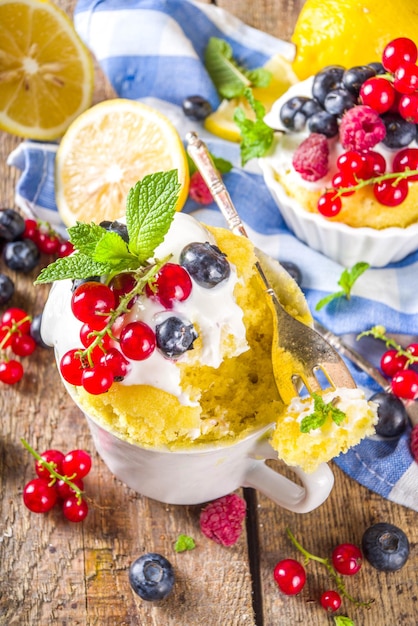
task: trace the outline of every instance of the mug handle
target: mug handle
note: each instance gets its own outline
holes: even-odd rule
[[[256,444],[248,460],[248,466],[244,478],[243,487],[251,487],[256,489],[284,508],[297,513],[307,513],[318,507],[328,498],[334,483],[334,476],[327,463],[322,463],[315,472],[308,474],[297,467],[291,468],[302,482],[302,486],[285,477],[266,465],[265,460],[270,459],[278,460],[277,454],[266,438],[261,438]]]

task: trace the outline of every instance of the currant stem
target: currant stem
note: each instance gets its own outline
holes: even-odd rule
[[[384,181],[393,179],[395,180],[394,185],[396,186],[400,180],[408,178],[412,176],[418,175],[418,170],[408,170],[408,169],[403,172],[389,172],[373,178],[368,179],[360,180],[354,185],[347,187],[332,188],[336,192],[334,198],[339,197],[348,192],[352,192],[369,185],[379,183]]]
[[[393,339],[386,335],[386,330],[384,326],[379,325],[373,327],[369,330],[361,333],[357,336],[357,340],[364,336],[368,336],[370,335],[377,339],[384,341],[386,347],[395,349],[398,356],[405,356],[407,360],[405,367],[408,367],[412,364],[418,362],[418,355],[413,355],[410,350],[404,348]]]
[[[334,580],[340,595],[344,597],[358,607],[362,607],[369,608],[374,601],[374,599],[365,602],[357,600],[347,592],[343,579],[336,571],[327,558],[320,557],[309,552],[299,543],[292,533],[289,528],[286,528],[286,532],[293,545],[305,556],[305,565],[307,565],[311,559],[318,562],[325,566],[329,574]]]
[[[32,318],[29,314],[22,319],[17,322],[13,321],[10,327],[6,326],[2,327],[5,328],[9,328],[8,332],[7,332],[3,338],[0,343],[0,352],[4,347],[7,342],[13,334],[19,331],[19,327],[25,323],[29,321],[30,323],[32,320]]]
[[[77,503],[80,504],[84,492],[66,476],[59,474],[54,468],[53,464],[46,461],[35,451],[25,439],[21,438],[21,442],[24,447],[40,462],[42,466],[46,468],[55,479],[62,480],[74,491],[77,497]],[[52,484],[56,481],[54,480],[51,484]]]

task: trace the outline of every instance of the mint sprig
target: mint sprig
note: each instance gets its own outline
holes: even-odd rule
[[[234,113],[234,121],[238,127],[241,135],[240,152],[243,167],[247,162],[253,158],[258,158],[264,156],[273,143],[274,133],[273,129],[264,122],[265,108],[263,104],[254,98],[253,92],[249,88],[245,88],[244,95],[255,114],[255,120],[247,118],[245,112],[241,107],[237,107]]]
[[[370,264],[365,262],[358,262],[351,268],[344,269],[337,283],[342,289],[332,293],[319,300],[314,309],[319,310],[334,300],[343,297],[350,299],[353,286],[357,280],[370,266]]]
[[[314,401],[314,408],[313,412],[303,418],[300,425],[300,431],[303,433],[308,433],[312,430],[322,427],[328,419],[331,419],[335,424],[340,425],[346,417],[346,414],[335,406],[340,399],[337,397],[327,404],[319,394],[313,393],[312,397]]]
[[[131,189],[128,195],[126,206],[126,222],[129,238],[129,244],[116,232],[111,232],[99,225],[93,223],[89,224],[79,222],[68,230],[69,238],[76,252],[68,257],[60,258],[42,270],[34,284],[47,283],[68,278],[81,279],[97,275],[114,275],[123,271],[136,270],[146,265],[147,260],[152,257],[157,246],[162,243],[173,219],[180,189],[177,170],[171,170],[167,172],[158,172],[146,176]]]
[[[232,49],[228,42],[220,38],[215,37],[211,37],[208,42],[205,52],[204,58],[205,66],[219,94],[222,98],[229,99],[240,97],[244,92],[245,88],[253,86],[258,87],[265,87],[269,85],[272,76],[271,72],[263,68],[258,68],[250,70],[243,67],[234,59]]]

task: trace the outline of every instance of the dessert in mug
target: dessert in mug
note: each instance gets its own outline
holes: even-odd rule
[[[299,414],[313,411],[313,399],[309,397],[288,409],[281,399],[274,377],[271,358],[273,322],[266,295],[255,268],[255,249],[248,239],[234,235],[227,229],[205,226],[190,215],[177,212],[173,216],[163,240],[141,267],[120,272],[108,272],[80,284],[68,277],[54,283],[44,310],[42,332],[44,340],[54,347],[62,376],[74,400],[85,413],[121,439],[146,448],[178,450],[210,444],[228,445],[263,426],[272,424],[279,434],[273,438],[283,461],[310,471],[373,432],[376,412],[360,390],[337,390],[336,394],[344,412],[342,425],[324,423],[306,434],[299,429]],[[262,255],[263,262],[283,304],[294,317],[309,325],[311,318],[306,302],[298,286],[278,263]],[[95,226],[95,236],[109,238],[110,234],[125,249],[138,249],[138,244],[122,221]],[[125,220],[130,227],[132,215]],[[77,259],[77,251],[69,259]],[[303,438],[311,440],[308,447]]]

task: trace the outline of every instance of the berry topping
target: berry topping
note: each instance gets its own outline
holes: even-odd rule
[[[234,545],[238,540],[242,531],[242,526],[246,513],[246,502],[236,494],[229,494],[210,503],[203,509],[200,515],[200,526],[204,535],[218,543],[227,546]]]
[[[303,130],[308,119],[313,115],[323,110],[320,104],[316,101],[314,99],[303,96],[295,96],[286,101],[281,108],[280,113],[280,119],[283,125],[289,130],[297,132]]]
[[[392,149],[404,148],[410,144],[415,139],[416,133],[416,127],[414,123],[409,122],[396,114],[389,113],[381,117],[384,124],[386,132],[383,142],[386,146]]]
[[[74,315],[80,321],[89,323],[91,327],[99,329],[103,327],[103,321],[110,313],[115,306],[115,297],[111,289],[102,283],[92,281],[86,282],[76,288],[72,295],[71,304],[71,308]]]
[[[345,150],[366,150],[373,147],[378,143],[383,140],[386,134],[385,126],[378,113],[369,107],[364,105],[360,105],[347,111],[342,118],[340,125],[340,140]]]
[[[155,553],[148,553],[135,560],[131,565],[129,571],[129,581],[134,592],[145,601],[155,601],[162,600],[168,596],[173,588],[175,580],[173,568],[171,564],[166,558],[159,554]]]
[[[132,322],[123,327],[120,336],[120,347],[123,353],[128,359],[137,360],[139,361],[148,358],[154,350],[156,345],[156,340],[154,332],[148,325],[143,322]]]
[[[378,407],[377,411],[378,415],[378,421],[375,427],[376,434],[385,437],[399,437],[406,428],[408,421],[408,416],[403,402],[392,393],[382,392],[378,392],[370,398],[371,401],[377,403]]]
[[[225,256],[218,247],[207,242],[203,243],[196,242],[189,244],[182,249],[180,256],[179,262],[187,271],[195,282],[201,286],[209,289],[214,287],[226,279],[230,276],[230,266]]]
[[[182,108],[184,113],[188,118],[199,121],[204,120],[212,112],[212,108],[210,103],[203,97],[198,95],[193,95],[195,96],[190,96],[184,99],[182,103]]]
[[[362,66],[356,66],[348,69],[344,72],[342,80],[343,85],[345,89],[357,97],[359,95],[360,89],[364,82],[370,78],[376,75],[376,70],[370,65],[366,65]]]
[[[323,177],[328,172],[328,163],[329,149],[327,140],[324,135],[317,133],[311,133],[298,147],[293,156],[293,165],[296,171],[299,172],[304,180],[315,181]]]
[[[340,87],[336,89],[329,92],[326,96],[324,102],[324,109],[329,113],[333,115],[338,117],[342,116],[345,112],[355,106],[356,102],[355,96],[345,89]]]
[[[321,110],[310,117],[308,121],[308,128],[311,133],[319,133],[323,135],[328,138],[334,137],[338,135],[339,129],[337,118],[333,115],[327,111]]]
[[[294,559],[288,558],[282,560],[275,565],[273,576],[280,590],[287,595],[295,595],[302,590],[306,582],[306,572],[303,566],[297,561]]]
[[[382,63],[385,69],[390,72],[396,71],[397,67],[406,61],[408,62],[415,63],[417,59],[417,45],[411,40],[405,37],[401,37],[391,41],[384,49],[382,56]]]
[[[408,559],[410,550],[408,538],[402,530],[394,525],[389,523],[376,523],[365,531],[362,538],[362,548],[364,556],[372,566],[381,571],[391,572],[401,569]]]
[[[329,92],[333,91],[341,86],[345,68],[341,66],[336,65],[334,66],[329,66],[317,73],[314,79],[312,87],[312,91],[313,97],[324,106],[325,99]]]
[[[170,316],[156,326],[155,330],[157,347],[164,355],[170,358],[175,358],[180,356],[189,350],[193,349],[193,344],[198,335],[192,323],[177,316]]]
[[[390,110],[395,101],[396,92],[391,82],[385,78],[381,77],[372,77],[364,82],[360,90],[360,99],[363,105],[369,106],[378,113],[384,113]]]
[[[105,220],[105,221],[100,222],[100,226],[111,232],[117,233],[126,243],[129,243],[129,239],[128,230],[126,225],[116,220],[112,221]]]
[[[176,301],[181,302],[188,298],[192,289],[192,283],[189,274],[182,266],[172,263],[166,263],[155,276],[155,279],[151,286],[147,285],[146,290],[146,294],[150,297],[155,297],[166,309],[171,309]]]
[[[190,180],[189,195],[191,199],[200,204],[205,205],[210,205],[213,201],[213,197],[209,189],[200,172],[196,171],[191,175]]]

